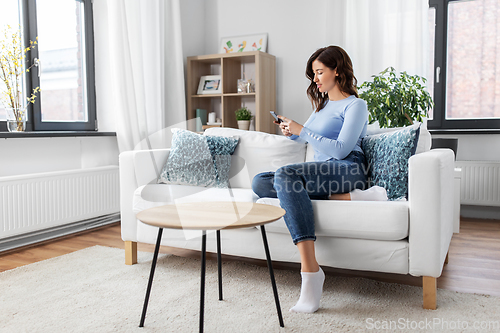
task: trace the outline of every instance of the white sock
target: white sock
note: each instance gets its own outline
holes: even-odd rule
[[[372,186],[366,190],[362,190],[356,189],[350,192],[350,196],[352,201],[387,201],[388,199],[386,189],[382,187],[378,186]]]
[[[322,292],[325,275],[320,266],[319,272],[301,272],[302,280],[300,297],[298,301],[295,306],[290,309],[290,312],[295,312],[312,313],[316,311],[319,307],[320,300]]]

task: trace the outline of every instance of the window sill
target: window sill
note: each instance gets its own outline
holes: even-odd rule
[[[43,137],[77,137],[98,136],[116,136],[116,132],[103,132],[81,131],[35,131],[31,132],[0,132],[0,138],[33,138],[38,137],[36,138]]]
[[[488,134],[500,134],[500,129],[428,129],[428,131],[432,134],[441,135],[441,134],[445,135],[450,134],[448,135],[469,134],[475,135]]]

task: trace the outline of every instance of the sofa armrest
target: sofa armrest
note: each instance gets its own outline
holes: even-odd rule
[[[141,186],[150,183],[156,183],[159,174],[169,155],[170,149],[157,149],[153,150],[129,151],[119,154],[120,188],[120,201],[121,223],[121,233],[123,241],[137,241],[137,221],[133,209],[133,196],[136,189]]]
[[[410,216],[409,235],[409,274],[416,276],[423,276],[440,277],[445,259],[453,233],[454,163],[454,155],[451,149],[434,149],[411,157],[409,161],[409,212]]]

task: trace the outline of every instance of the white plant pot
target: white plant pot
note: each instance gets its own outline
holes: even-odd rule
[[[238,125],[238,128],[242,130],[249,130],[250,124],[250,120],[239,120],[237,121]]]

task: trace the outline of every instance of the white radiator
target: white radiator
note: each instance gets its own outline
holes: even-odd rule
[[[500,162],[488,161],[456,161],[455,166],[462,169],[461,180],[461,187],[460,200],[461,204],[470,205],[493,206],[500,206]]]
[[[119,212],[119,170],[117,165],[93,168],[55,172],[5,177],[0,177],[0,239],[84,220],[108,214]]]

